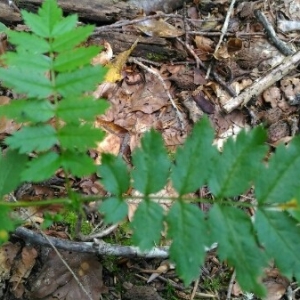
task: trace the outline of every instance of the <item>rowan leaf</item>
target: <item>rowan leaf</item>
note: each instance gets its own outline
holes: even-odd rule
[[[36,54],[46,53],[50,50],[50,46],[49,42],[42,38],[33,34],[25,32],[19,32],[10,30],[7,34],[8,34],[9,40],[12,44],[16,45],[19,52],[22,51],[27,51],[31,53],[34,58],[34,54]]]
[[[178,192],[181,195],[188,193],[193,192],[203,185],[208,178],[211,171],[210,167],[212,160],[217,154],[216,148],[212,146],[214,135],[214,131],[207,118],[203,118],[200,122],[195,125],[191,134],[184,143],[183,147],[179,147],[176,152],[175,159],[175,164],[172,166],[171,177],[174,187]]]
[[[276,266],[280,269],[281,273],[291,279],[294,275],[300,282],[300,259],[299,261],[300,246],[299,242],[300,234],[299,222],[290,217],[287,212],[281,211],[271,211],[260,207],[256,212],[254,225],[257,231],[259,241],[264,247],[270,258],[274,258]]]
[[[145,134],[141,141],[141,147],[135,150],[132,156],[133,162],[135,167],[132,172],[132,178],[134,179],[133,186],[142,193],[146,195],[157,192],[162,189],[165,185],[167,181],[169,173],[170,163],[166,150],[164,146],[162,138],[159,133],[158,133],[153,130]]]
[[[162,207],[158,204],[149,200],[143,200],[139,205],[134,215],[133,222],[132,220],[131,226],[134,231],[132,238],[133,243],[138,246],[141,250],[145,250],[150,249],[156,245],[160,240],[161,232],[163,229],[163,211]]]
[[[89,25],[82,27],[78,27],[69,32],[60,35],[54,39],[53,43],[51,43],[51,50],[55,52],[60,52],[67,51],[72,49],[79,44],[87,39],[89,35],[93,32],[94,28],[94,26]]]
[[[26,155],[20,154],[16,151],[12,150],[8,150],[5,154],[3,153],[0,154],[0,199],[6,194],[14,190],[21,183],[21,179],[20,174],[25,167],[28,159]]]
[[[85,176],[96,172],[96,166],[94,163],[93,159],[86,154],[87,153],[82,153],[75,151],[65,151],[61,154],[60,158],[61,162],[61,166],[71,174],[72,174],[79,177]]]
[[[127,203],[123,200],[125,199],[114,197],[110,197],[110,198],[103,201],[99,208],[100,213],[104,215],[104,219],[106,223],[116,223],[122,220],[127,216],[128,212],[128,208]]]
[[[300,163],[300,137],[295,137],[288,146],[281,145],[277,147],[276,151],[269,160],[267,166],[261,166],[260,175],[255,180],[255,193],[260,204],[266,203],[282,203],[291,200],[294,196],[298,195],[300,181],[299,177]]]
[[[29,97],[45,98],[52,94],[53,89],[50,80],[41,74],[34,72],[29,73],[25,68],[13,67],[5,69],[0,67],[0,78],[7,87],[13,88],[16,92],[28,94],[26,95]]]
[[[37,72],[41,74],[49,70],[51,66],[51,59],[48,57],[44,55],[40,54],[33,55],[30,53],[26,52],[22,53],[18,53],[8,52],[3,57],[5,61],[5,63],[10,65],[11,66],[16,66],[19,68],[25,69],[29,72]]]
[[[260,126],[248,133],[244,131],[238,134],[236,140],[229,138],[224,147],[223,152],[216,156],[213,162],[213,167],[214,171],[209,178],[209,186],[214,195],[221,197],[229,197],[238,195],[246,190],[251,184],[258,174],[263,159],[267,152],[267,148],[264,144],[266,139],[266,132]]]
[[[55,130],[51,125],[43,124],[45,125],[40,125],[24,127],[22,128],[11,136],[7,137],[5,141],[12,149],[17,149],[21,153],[29,153],[33,151],[44,151],[48,150],[56,144],[58,143]]]
[[[56,171],[60,168],[60,159],[58,154],[54,152],[48,152],[38,156],[38,157],[33,159],[27,163],[27,167],[21,174],[21,176],[22,180],[26,181],[35,182],[40,182],[49,178],[54,175]]]
[[[79,151],[85,151],[96,146],[97,142],[101,141],[104,136],[104,132],[99,129],[93,128],[90,124],[86,124],[79,126],[74,125],[70,124],[63,127],[57,132],[57,136],[59,140],[61,146],[65,149],[71,150],[76,149]]]
[[[266,266],[267,262],[266,256],[257,243],[255,237],[252,223],[249,216],[241,210],[234,207],[228,207],[224,205],[215,204],[209,212],[209,224],[212,240],[218,243],[218,251],[219,255],[222,260],[227,260],[229,264],[235,267],[237,279],[242,289],[254,292],[256,295],[261,296],[265,295],[265,290],[259,281],[259,277],[261,277],[263,268]]]
[[[13,101],[8,104],[0,106],[0,115],[9,118],[13,119],[18,122],[46,122],[54,116],[54,107],[48,100],[30,99],[22,99]]]
[[[60,72],[72,71],[77,69],[82,66],[89,64],[90,64],[91,59],[95,56],[100,52],[100,48],[95,46],[90,46],[92,47],[84,48],[77,48],[67,51],[60,53],[56,58],[54,62],[54,70]]]
[[[87,96],[83,97],[70,97],[66,98],[62,101],[59,102],[57,108],[56,112],[57,116],[64,120],[65,122],[72,123],[78,123],[82,120],[89,121],[94,121],[96,116],[104,113],[108,107],[108,103],[102,100],[95,100],[93,97]]]
[[[105,73],[105,68],[98,66],[85,66],[80,69],[71,72],[58,74],[56,80],[56,90],[64,97],[68,97],[73,96],[80,95],[84,92],[93,91],[98,83],[102,80]]]
[[[118,156],[110,155],[112,154],[103,154],[101,158],[101,164],[98,168],[98,172],[101,178],[101,181],[107,191],[118,197],[121,197],[123,193],[124,193],[129,189],[130,179],[127,168],[126,164],[122,158]]]
[[[24,20],[26,25],[37,35],[45,38],[49,38],[53,37],[52,31],[54,27],[62,18],[62,9],[58,7],[55,0],[45,0],[42,5],[39,9],[37,14],[35,14],[22,10],[22,16]]]
[[[181,201],[176,201],[172,206],[166,218],[167,226],[168,224],[168,237],[172,239],[172,243],[170,247],[170,257],[176,264],[176,268],[179,275],[183,280],[186,285],[191,283],[190,282],[198,276],[199,276],[201,263],[202,265],[206,254],[205,251],[205,247],[208,243],[208,232],[206,223],[203,214],[197,206]]]
[[[62,20],[61,20],[55,23],[52,30],[52,36],[56,37],[66,33],[71,32],[74,28],[75,30],[78,20],[78,16],[75,14],[64,17]]]

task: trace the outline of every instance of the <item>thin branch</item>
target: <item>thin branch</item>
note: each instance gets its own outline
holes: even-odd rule
[[[251,98],[260,94],[265,90],[276,82],[282,79],[286,75],[293,70],[297,68],[297,67],[300,62],[300,50],[298,52],[291,56],[285,58],[282,63],[269,72],[266,76],[255,81],[251,86],[247,88],[241,93],[236,97],[232,98],[223,105],[223,109],[228,113],[229,113],[240,106],[246,105],[250,100]]]
[[[108,255],[134,258],[132,257],[155,258],[166,258],[170,255],[168,253],[169,247],[155,247],[151,250],[143,252],[140,251],[138,247],[128,246],[122,246],[111,244],[106,243],[101,240],[96,240],[93,242],[76,242],[68,240],[51,237],[46,237],[41,234],[28,229],[24,227],[19,227],[15,230],[15,234],[19,237],[33,244],[36,244],[41,246],[52,247],[52,245],[58,249],[66,250],[83,253],[90,253],[102,255]]]
[[[227,291],[227,295],[226,300],[230,300],[231,299],[231,295],[233,287],[234,282],[236,277],[236,271],[234,271],[231,277],[228,289]]]

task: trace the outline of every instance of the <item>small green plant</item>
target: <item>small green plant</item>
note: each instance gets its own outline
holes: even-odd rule
[[[300,190],[299,178],[300,162],[300,137],[296,137],[288,146],[280,145],[265,163],[268,150],[266,143],[266,132],[259,127],[247,133],[242,131],[235,140],[229,139],[220,153],[213,144],[214,132],[207,118],[203,118],[195,127],[183,146],[178,148],[172,161],[166,150],[160,134],[152,130],[143,137],[140,148],[133,152],[133,167],[130,171],[122,159],[109,154],[103,155],[101,165],[97,167],[85,152],[103,137],[102,132],[92,127],[95,116],[102,113],[107,106],[103,101],[95,100],[88,94],[103,77],[105,69],[89,65],[91,58],[100,51],[97,47],[82,48],[77,46],[93,31],[93,26],[77,27],[77,17],[72,15],[65,18],[54,0],[46,0],[36,15],[22,11],[23,18],[33,33],[7,31],[10,41],[16,45],[16,52],[7,53],[3,58],[8,67],[0,69],[0,78],[5,85],[12,88],[24,97],[0,108],[0,114],[23,123],[23,127],[5,140],[10,150],[0,156],[0,197],[11,191],[22,181],[40,181],[51,177],[58,168],[62,168],[66,175],[83,176],[97,171],[100,175],[102,183],[111,195],[99,208],[107,223],[114,223],[123,220],[128,211],[125,193],[131,186],[143,194],[143,200],[136,211],[132,225],[134,243],[144,250],[158,244],[166,223],[168,237],[172,242],[170,249],[170,257],[176,264],[176,270],[186,284],[197,277],[206,254],[205,249],[217,241],[219,257],[235,268],[238,281],[243,289],[254,292],[259,296],[264,295],[265,291],[260,281],[264,267],[273,259],[283,275],[300,280],[300,229],[298,225],[300,218],[299,208]],[[9,217],[11,207],[25,204],[0,201],[0,239],[5,240],[16,225]],[[162,189],[170,181],[178,193],[169,212],[165,212],[155,200],[154,194]],[[212,209],[204,214],[195,203],[210,201],[206,199],[190,199],[186,196],[206,184],[214,196]],[[255,188],[256,204],[239,203],[232,199],[251,188]],[[69,188],[69,198],[54,201],[72,205],[72,209],[80,209],[83,199]],[[257,211],[252,219],[244,210],[250,206]],[[28,160],[28,154],[34,152],[34,159]]]

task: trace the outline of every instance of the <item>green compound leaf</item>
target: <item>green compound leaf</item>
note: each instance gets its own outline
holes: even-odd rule
[[[95,56],[100,52],[100,48],[95,46],[90,46],[92,47],[84,48],[76,48],[59,54],[56,58],[54,62],[54,70],[60,72],[72,71],[77,69],[82,66],[89,64],[90,64],[91,59]]]
[[[61,155],[61,163],[62,167],[70,173],[76,176],[80,177],[91,174],[96,172],[96,166],[94,163],[93,159],[86,154],[84,153],[75,152],[69,151],[64,151]]]
[[[78,17],[75,13],[74,15],[70,15],[64,18],[60,21],[56,22],[54,27],[53,28],[52,32],[52,36],[56,37],[67,33],[75,29],[78,21]]]
[[[71,124],[65,126],[58,131],[57,136],[59,140],[60,144],[63,148],[72,150],[76,148],[79,151],[85,151],[96,146],[97,142],[100,142],[103,138],[105,134],[99,129],[94,128],[90,125],[86,124],[78,126]]]
[[[6,143],[13,149],[17,149],[21,153],[29,153],[33,151],[44,151],[48,150],[53,146],[58,143],[57,136],[56,138],[56,133],[53,127],[49,125],[36,125],[38,126],[24,127],[22,128],[11,136],[6,138]]]
[[[96,86],[96,84],[102,81],[104,76],[106,72],[106,69],[100,66],[85,66],[80,69],[73,71],[69,73],[62,73],[57,75],[56,82],[56,90],[64,97],[68,97],[73,96],[80,95],[84,92],[88,92],[94,90]]]
[[[54,107],[48,100],[26,99],[16,100],[9,103],[10,104],[0,106],[0,116],[5,116],[8,118],[13,119],[18,122],[46,122],[54,116]]]
[[[96,100],[92,97],[87,96],[85,97],[74,97],[66,98],[58,103],[57,109],[56,113],[58,117],[69,123],[78,123],[82,120],[89,121],[94,121],[96,116],[104,113],[107,108],[109,107],[108,103],[102,100]]]
[[[214,170],[209,179],[209,186],[214,195],[221,197],[229,197],[238,195],[243,192],[248,188],[249,188],[252,182],[257,175],[263,159],[267,152],[267,148],[264,144],[266,139],[266,132],[260,127],[258,127],[248,133],[243,131],[237,135],[236,141],[231,138],[226,142],[223,151],[224,152],[219,154],[214,161]]]
[[[39,54],[33,55],[31,54],[26,52],[22,53],[17,53],[9,52],[3,56],[5,63],[11,66],[16,66],[23,69],[27,69],[29,73],[30,72],[37,72],[41,74],[49,70],[51,66],[51,62],[50,58],[44,55],[37,55]]]
[[[294,196],[298,194],[299,186],[300,154],[300,137],[295,137],[288,146],[281,145],[277,148],[275,153],[270,158],[267,166],[261,169],[260,175],[255,179],[255,192],[259,203],[282,203],[291,200]]]
[[[122,158],[118,156],[116,156],[109,154],[103,154],[101,158],[101,164],[98,168],[98,172],[101,177],[101,181],[103,184],[106,190],[115,195],[119,197],[129,189],[130,179],[127,168],[126,164]]]
[[[4,154],[2,152],[0,155],[0,199],[6,194],[14,190],[21,182],[20,172],[24,169],[28,159],[26,155],[20,154],[17,151],[9,150]]]
[[[205,251],[205,246],[207,246],[208,242],[207,226],[203,214],[197,206],[180,201],[176,201],[172,206],[168,214],[166,219],[168,227],[168,237],[173,240],[170,250],[170,257],[176,264],[176,268],[178,273],[186,285],[190,283],[194,279],[199,276],[201,263],[202,265],[206,254]]]
[[[262,296],[265,294],[265,290],[259,282],[258,278],[262,275],[262,269],[266,266],[267,262],[265,253],[261,250],[257,244],[253,230],[253,227],[250,218],[241,210],[233,207],[221,206],[216,203],[209,213],[209,222],[212,240],[218,243],[218,252],[222,260],[226,260],[236,269],[237,279],[242,289],[254,292],[257,296]]]
[[[26,11],[22,11],[22,15],[26,25],[37,35],[45,38],[49,38],[53,37],[52,31],[55,26],[62,18],[62,10],[57,5],[56,0],[45,0],[42,5],[37,14],[30,13]]]
[[[100,205],[99,210],[103,215],[104,213],[104,219],[107,224],[110,223],[116,223],[122,220],[127,216],[128,212],[128,207],[125,201],[121,198],[112,197],[108,199],[107,199]]]
[[[134,231],[132,238],[133,243],[139,247],[143,250],[148,250],[155,246],[160,240],[161,232],[163,229],[163,211],[162,207],[158,204],[148,200],[143,200],[139,205],[134,215],[134,218],[131,226]]]
[[[9,236],[9,232],[10,232],[14,231],[17,226],[17,224],[16,220],[13,220],[10,216],[11,209],[4,205],[1,205],[0,208],[0,243],[6,242],[8,240]]]
[[[93,31],[94,30],[94,26],[88,25],[89,26],[80,27],[76,28],[69,32],[67,32],[58,36],[58,37],[54,39],[53,43],[51,45],[51,50],[55,52],[61,52],[70,50],[81,43],[82,42],[86,40]]]
[[[31,53],[34,58],[34,54],[36,54],[47,53],[50,49],[50,44],[44,39],[32,34],[25,32],[18,32],[9,30],[7,34],[8,34],[9,40],[12,44],[16,45],[19,52],[22,51],[27,51]]]
[[[217,151],[215,147],[212,146],[214,135],[214,131],[207,118],[203,118],[194,128],[191,135],[187,139],[183,147],[177,149],[175,157],[175,164],[172,168],[171,177],[174,187],[178,192],[181,195],[192,192],[198,189],[207,179],[211,170],[209,166],[213,157],[217,155]]]
[[[0,78],[4,83],[7,87],[11,87],[17,92],[26,94],[30,97],[45,98],[52,94],[53,89],[50,80],[41,74],[34,72],[29,72],[24,68],[18,68],[12,67],[5,69],[0,67]]]
[[[58,154],[54,152],[47,152],[49,153],[42,154],[36,158],[28,162],[27,167],[21,174],[21,178],[25,181],[38,182],[48,179],[55,174],[55,173],[60,166],[60,159]]]
[[[269,257],[275,259],[275,263],[283,275],[291,279],[294,275],[299,282],[300,279],[300,262],[299,257],[300,249],[300,245],[299,241],[300,237],[300,232],[299,223],[293,219],[285,212],[269,211],[259,208],[256,213],[254,226],[256,228],[259,240],[264,247]]]
[[[0,24],[0,32],[6,32],[8,29],[1,21]]]
[[[134,181],[133,185],[135,189],[146,195],[157,192],[163,188],[166,184],[169,173],[170,163],[161,135],[153,130],[146,133],[142,139],[141,142],[142,147],[134,151],[132,158],[135,167],[132,172],[132,177]]]

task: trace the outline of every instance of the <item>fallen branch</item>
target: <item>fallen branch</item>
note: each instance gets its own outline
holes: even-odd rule
[[[158,258],[167,258],[169,255],[168,251],[170,247],[155,247],[148,251],[142,252],[137,247],[129,246],[122,246],[113,244],[109,244],[101,240],[96,240],[93,242],[75,242],[68,240],[56,238],[48,236],[48,240],[41,234],[23,227],[19,227],[15,230],[15,234],[19,237],[30,243],[35,244],[42,246],[50,247],[54,246],[58,249],[66,250],[71,251],[83,253],[92,253],[102,255],[108,255],[124,257],[129,257]]]
[[[229,113],[235,109],[248,103],[252,97],[256,96],[260,94],[269,87],[281,79],[293,70],[297,68],[297,67],[300,62],[300,50],[293,55],[286,57],[282,63],[269,72],[266,76],[255,81],[251,86],[247,88],[240,94],[236,97],[232,98],[227,102],[223,105],[223,109],[228,113]]]

